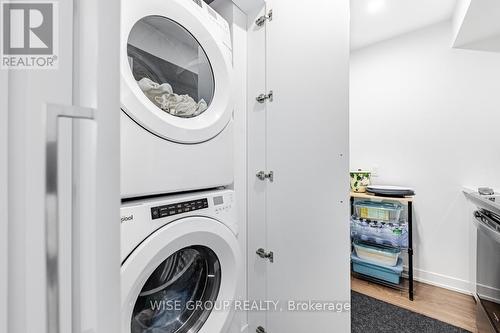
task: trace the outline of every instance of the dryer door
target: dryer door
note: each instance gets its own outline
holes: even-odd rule
[[[235,297],[241,258],[236,237],[228,228],[218,221],[201,217],[191,217],[182,219],[161,228],[141,243],[125,261],[122,266],[122,332],[140,333],[147,332],[186,333],[211,333],[224,331],[229,324],[233,314],[231,307],[221,307],[225,301],[232,301]]]
[[[121,78],[121,92],[122,108],[130,117],[147,130],[165,139],[181,143],[197,143],[209,140],[221,132],[231,119],[233,109],[230,94],[231,51],[221,39],[223,27],[206,15],[205,9],[200,7],[194,1],[178,0],[147,0],[143,1],[127,0],[122,3]]]

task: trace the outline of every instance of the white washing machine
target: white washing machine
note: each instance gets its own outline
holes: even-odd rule
[[[235,308],[223,306],[224,301],[233,301],[236,297],[238,280],[243,266],[237,238],[238,235],[233,191],[227,190],[200,192],[125,203],[121,209],[121,255],[122,333],[168,332],[173,333],[223,333],[229,328]]]
[[[229,26],[227,22],[202,0],[122,0],[121,42],[121,147],[121,190],[123,198],[130,198],[216,187],[231,184],[233,180],[233,102],[231,97],[232,57],[232,47]]]

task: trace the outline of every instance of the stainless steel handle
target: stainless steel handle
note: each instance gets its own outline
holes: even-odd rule
[[[479,211],[474,212],[474,213],[477,229],[485,233],[498,243],[500,243],[500,227],[494,227],[498,224],[497,223],[493,221],[487,216]]]
[[[45,186],[45,224],[46,268],[47,288],[46,292],[47,312],[47,333],[60,333],[60,319],[59,258],[59,209],[58,178],[59,174],[58,165],[58,145],[59,119],[64,118],[68,118],[77,120],[82,119],[94,120],[94,109],[71,106],[48,104],[45,108],[45,126],[46,130],[45,155],[45,171],[46,175]]]

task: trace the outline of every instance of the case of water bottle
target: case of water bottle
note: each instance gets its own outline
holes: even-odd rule
[[[364,219],[360,219],[355,214],[351,219],[351,235],[353,239],[368,242],[396,247],[404,248],[408,248],[408,225],[404,222],[392,222],[372,221]]]

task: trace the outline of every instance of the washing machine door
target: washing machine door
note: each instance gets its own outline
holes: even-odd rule
[[[122,333],[141,333],[151,332],[174,333],[205,333],[224,332],[230,324],[234,312],[231,306],[226,305],[236,297],[236,287],[241,265],[241,256],[235,235],[223,224],[213,219],[201,217],[191,217],[182,219],[167,225],[152,234],[138,246],[122,265]]]
[[[231,51],[221,38],[224,28],[207,15],[195,2],[187,0],[127,0],[122,2],[121,59],[121,95],[122,109],[136,122],[147,130],[164,139],[176,142],[189,144],[207,141],[216,136],[225,128],[232,117],[230,74],[232,65]]]

